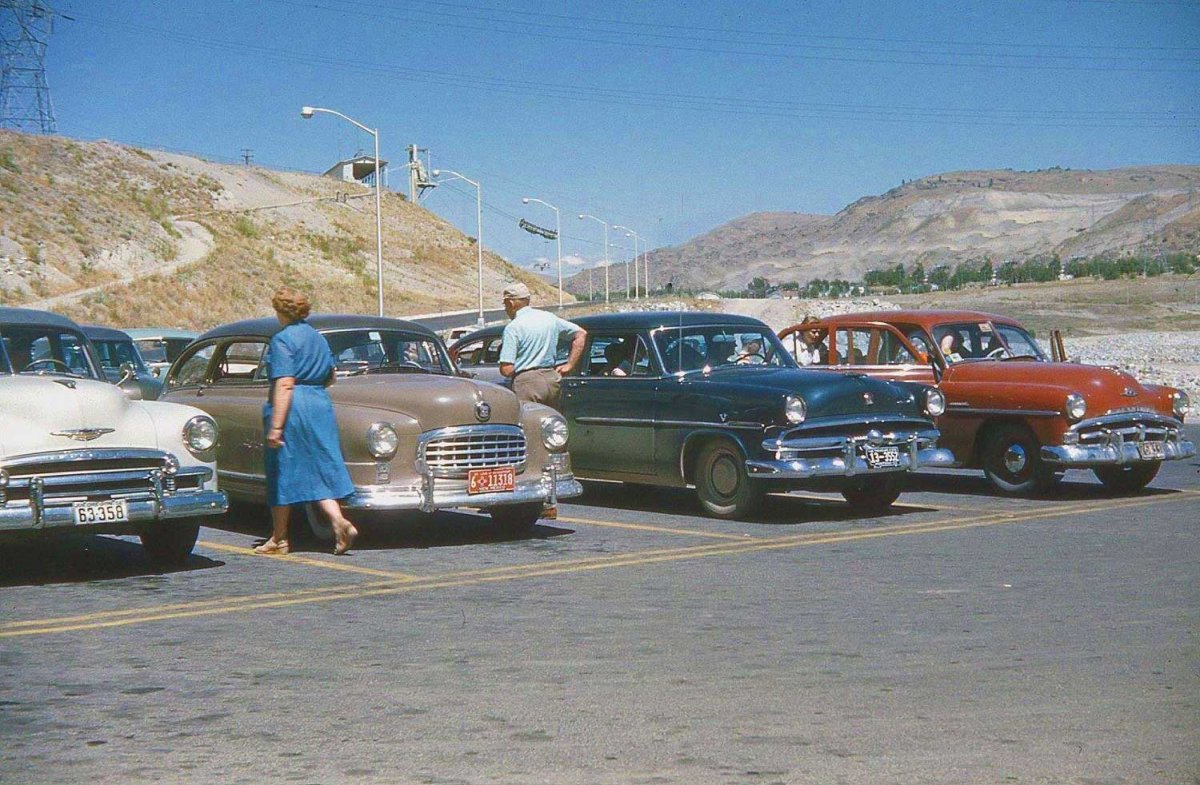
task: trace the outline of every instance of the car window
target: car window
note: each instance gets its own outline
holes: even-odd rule
[[[933,337],[943,357],[950,363],[971,359],[986,358],[990,353],[1003,351],[1003,344],[989,321],[942,324],[933,328]]]
[[[1002,352],[996,352],[1001,357],[1032,357],[1042,360],[1046,359],[1040,348],[1032,336],[1024,330],[1018,327],[1009,325],[995,325],[996,332],[1000,335],[1006,345],[1006,349]]]
[[[18,373],[37,373],[71,375],[98,378],[88,354],[86,340],[81,335],[52,326],[28,325],[5,325],[0,328],[0,335],[4,339],[6,351],[14,371]]]
[[[160,339],[142,339],[135,342],[142,356],[148,362],[155,363],[168,362],[166,342]]]
[[[656,330],[654,336],[667,373],[682,373],[725,366],[754,367],[795,367],[795,362],[772,331],[767,328],[719,326],[672,328]]]
[[[643,377],[653,374],[649,351],[644,339],[640,336],[625,334],[599,334],[590,336],[586,358],[579,375],[617,377]],[[564,346],[560,345],[561,361],[565,361],[570,345],[568,340]]]
[[[393,329],[356,329],[332,330],[322,332],[335,358],[337,372],[344,375],[420,372],[448,375],[453,374],[449,358],[439,339],[423,334]]]
[[[107,369],[119,369],[124,363],[131,363],[139,372],[147,370],[132,341],[115,341],[103,340],[93,342],[101,361],[101,365]]]
[[[472,366],[477,365],[481,362],[483,343],[483,339],[477,339],[464,344],[457,349],[457,357],[458,363],[462,366]]]
[[[179,362],[174,365],[165,382],[166,388],[175,388],[203,383],[209,363],[213,356],[216,347],[216,343],[208,343],[187,354]]]
[[[13,371],[11,364],[8,357],[6,340],[0,335],[0,373],[6,373],[11,374]]]
[[[503,342],[501,337],[496,337],[491,340],[483,350],[481,364],[498,364]]]
[[[166,348],[165,346],[166,360],[172,362],[178,358],[187,347],[192,343],[193,339],[189,338],[171,338],[165,340]]]
[[[213,383],[220,385],[248,383],[257,379],[265,379],[265,374],[259,370],[268,343],[260,340],[243,340],[223,344],[217,353],[217,361],[213,375]]]

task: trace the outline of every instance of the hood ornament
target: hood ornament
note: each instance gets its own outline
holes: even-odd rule
[[[103,435],[114,432],[113,428],[81,428],[51,432],[51,435],[58,436],[63,436],[73,440],[82,442],[91,441],[96,439]]]
[[[477,401],[475,405],[475,415],[480,422],[487,422],[491,416],[491,406],[485,401]]]

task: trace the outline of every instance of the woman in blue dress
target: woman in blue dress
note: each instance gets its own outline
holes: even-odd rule
[[[315,503],[331,522],[335,536],[335,555],[347,552],[358,533],[354,526],[342,513],[338,500],[353,494],[354,486],[344,463],[332,403],[325,388],[334,381],[334,359],[326,340],[306,322],[311,306],[308,296],[285,287],[277,291],[271,301],[282,327],[271,340],[266,359],[271,386],[270,397],[263,410],[267,494],[274,529],[270,538],[254,550],[262,554],[285,554],[289,552],[288,529],[291,504]]]

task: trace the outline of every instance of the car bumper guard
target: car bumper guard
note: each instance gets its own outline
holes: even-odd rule
[[[956,461],[949,450],[935,447],[940,433],[935,428],[917,431],[881,432],[873,429],[863,436],[783,439],[768,439],[762,443],[763,451],[775,455],[770,459],[751,459],[746,462],[749,477],[767,479],[805,479],[825,477],[847,477],[882,474],[926,468],[950,468]],[[897,447],[897,464],[884,466],[874,465],[867,460],[867,449],[883,447]]]
[[[465,507],[472,508],[486,508],[531,503],[554,505],[562,498],[570,498],[582,495],[582,485],[571,475],[560,475],[553,469],[549,469],[539,477],[532,479],[519,478],[512,492],[469,494],[464,480],[435,478],[430,474],[424,475],[420,484],[408,487],[376,486],[358,486],[353,494],[342,501],[344,508],[352,510],[380,511],[397,510],[417,510],[428,513],[441,509]]]

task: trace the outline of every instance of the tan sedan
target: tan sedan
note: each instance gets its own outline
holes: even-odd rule
[[[329,391],[335,407],[343,455],[356,490],[342,505],[349,510],[418,510],[428,513],[447,508],[468,507],[488,510],[496,523],[515,529],[532,527],[546,505],[583,492],[571,471],[566,420],[549,407],[521,402],[508,389],[460,376],[437,334],[417,324],[401,320],[357,315],[315,315],[307,321],[325,337],[335,356],[337,379]],[[222,428],[216,459],[222,487],[234,501],[265,503],[262,408],[270,386],[263,358],[271,337],[281,327],[275,318],[244,321],[218,327],[200,336],[175,362],[167,374],[162,399],[192,405],[210,414]],[[308,520],[317,537],[333,536],[322,518],[309,510]]]

